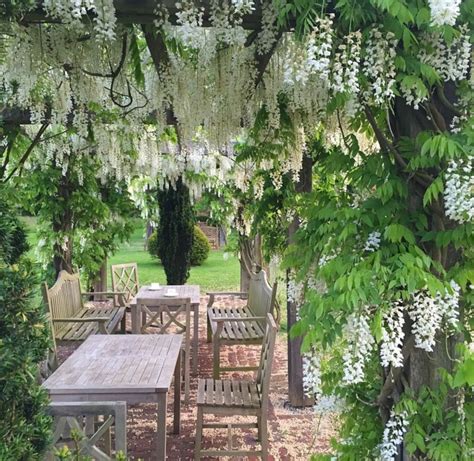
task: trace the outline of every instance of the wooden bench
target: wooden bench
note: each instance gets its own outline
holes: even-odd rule
[[[268,283],[265,271],[252,274],[248,293],[232,292],[208,292],[209,297],[207,317],[207,324],[208,342],[213,342],[213,379],[219,379],[221,371],[239,371],[256,370],[258,366],[248,367],[220,367],[220,345],[236,345],[240,344],[257,345],[261,344],[264,337],[267,314],[272,313],[275,304],[277,284],[275,283],[272,288]],[[226,306],[214,306],[215,297],[225,295],[247,297],[247,303],[244,307]]]
[[[83,297],[96,295],[109,296],[122,296],[122,293],[106,292],[81,292],[79,275],[61,271],[55,284],[50,288],[44,282],[43,287],[44,302],[48,305],[55,340],[72,341],[82,341],[92,334],[100,333],[108,334],[114,331],[124,316],[126,306],[100,307],[94,306],[90,303],[84,304]]]
[[[197,423],[195,447],[195,459],[199,460],[203,457],[217,457],[230,456],[234,457],[253,456],[261,456],[263,460],[268,460],[268,442],[267,419],[269,400],[269,392],[270,380],[277,328],[272,315],[268,313],[266,331],[264,337],[260,363],[255,381],[231,380],[200,379],[198,383],[197,403],[198,407],[197,414]],[[258,428],[258,439],[261,444],[261,450],[255,451],[237,449],[233,446],[232,433],[232,428]],[[204,428],[219,428],[228,430],[228,448],[224,450],[201,450],[203,432]],[[217,423],[204,421],[204,415],[211,414],[224,417],[247,416],[257,417],[256,423],[247,423],[235,418],[234,422]]]

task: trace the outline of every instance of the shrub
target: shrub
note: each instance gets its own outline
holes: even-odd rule
[[[47,416],[44,410],[47,403],[47,395],[37,382],[38,363],[45,358],[48,345],[48,324],[41,304],[32,301],[33,289],[37,283],[32,268],[32,263],[21,254],[27,249],[26,236],[21,225],[0,197],[0,420],[0,460],[28,460],[41,459],[41,454],[47,446],[50,434],[51,419]]]
[[[160,217],[158,232],[160,236],[158,240],[158,254],[164,267],[168,285],[180,285],[186,283],[189,276],[191,253],[193,238],[193,213],[190,200],[189,190],[180,177],[174,186],[158,192],[158,201]]]
[[[211,248],[208,240],[206,236],[198,226],[194,226],[194,235],[192,248],[191,255],[191,265],[198,266],[202,264],[208,257]]]
[[[191,257],[190,261],[192,266],[196,266],[200,265],[208,258],[210,250],[210,245],[207,238],[198,226],[194,226],[193,239],[193,243],[191,253]],[[156,258],[160,258],[158,252],[159,244],[159,240],[157,230],[149,237],[147,244],[148,251],[152,257]]]

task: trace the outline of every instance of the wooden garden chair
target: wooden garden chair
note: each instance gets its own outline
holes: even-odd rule
[[[78,438],[78,450],[80,455],[85,455],[99,461],[111,461],[115,459],[118,452],[122,452],[125,457],[127,452],[126,421],[127,413],[126,402],[52,402],[47,409],[47,413],[54,418],[53,446],[45,456],[45,461],[51,461],[57,459],[54,453],[57,448],[66,445],[74,447],[75,443],[72,438],[72,431],[76,432],[74,439]],[[111,429],[114,425],[114,450],[112,450]],[[103,416],[103,421],[98,419]],[[98,442],[102,443],[98,447]]]
[[[267,313],[267,321],[260,362],[255,381],[233,380],[200,379],[198,385],[197,403],[198,407],[197,414],[197,429],[195,447],[195,459],[198,460],[202,457],[241,456],[251,456],[260,455],[264,461],[268,459],[268,445],[267,416],[269,400],[269,390],[277,327],[272,315]],[[235,449],[232,444],[232,428],[257,428],[261,449],[256,451]],[[201,450],[203,428],[223,428],[228,429],[228,450]],[[204,423],[204,417],[207,413],[225,417],[230,417],[238,415],[247,416],[256,416],[258,422],[254,423]]]
[[[207,328],[208,342],[213,342],[213,379],[219,379],[221,371],[233,371],[256,370],[258,366],[244,367],[220,367],[220,348],[224,345],[260,345],[264,338],[267,315],[272,314],[275,305],[277,285],[276,283],[270,288],[265,271],[261,270],[260,272],[252,274],[248,293],[232,292],[208,292],[209,298],[207,316]],[[247,297],[247,304],[243,307],[227,306],[214,306],[215,297],[226,295]]]
[[[111,265],[112,283],[112,290],[115,292],[121,292],[125,293],[124,298],[125,307],[127,312],[130,312],[130,303],[137,295],[139,288],[138,268],[136,263],[123,264]],[[126,312],[121,324],[122,332],[126,332]],[[120,305],[120,300],[117,296],[115,299],[115,305]]]
[[[150,306],[145,305],[147,300],[137,299],[138,314],[143,318],[140,333],[145,334],[151,327],[155,328],[157,334],[165,334],[170,333],[169,329],[174,328],[173,333],[184,335],[183,349],[184,373],[185,402],[189,402],[190,390],[190,367],[191,333],[191,298],[184,298],[171,297],[161,299],[156,305]],[[184,315],[184,323],[178,317]]]
[[[96,295],[121,297],[123,293],[109,292],[81,292],[79,274],[70,274],[66,271],[61,271],[54,285],[50,289],[45,282],[43,288],[43,298],[48,307],[55,340],[70,341],[83,341],[91,334],[101,333],[106,334],[112,333],[123,318],[125,311],[125,306],[102,307],[96,306],[90,303],[84,303],[82,298]]]

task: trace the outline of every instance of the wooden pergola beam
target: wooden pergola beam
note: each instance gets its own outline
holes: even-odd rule
[[[117,22],[124,24],[151,24],[158,18],[155,13],[157,2],[154,0],[114,0],[114,5],[116,10]],[[41,2],[37,2],[39,6],[17,19],[24,23],[54,23],[59,21],[47,16],[44,10],[41,6]],[[262,14],[261,1],[257,0],[255,3],[255,9],[249,14],[243,16],[242,27],[250,30],[254,30],[260,28]],[[159,3],[166,8],[169,14],[169,20],[171,24],[177,24],[177,14],[179,10],[176,6],[177,2],[169,0],[161,0]],[[202,0],[196,3],[203,8],[203,26],[211,26],[210,17],[211,9],[209,0]]]

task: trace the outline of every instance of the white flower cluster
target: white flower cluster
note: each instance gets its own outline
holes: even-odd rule
[[[450,161],[446,175],[446,183],[444,193],[444,197],[446,213],[449,218],[460,223],[470,222],[474,221],[474,154],[464,160]]]
[[[403,359],[402,350],[404,337],[405,335],[403,329],[405,322],[404,314],[405,310],[403,303],[398,301],[393,303],[389,311],[383,317],[384,323],[382,330],[382,341],[380,349],[381,363],[384,367],[392,366],[396,368],[403,366]]]
[[[206,43],[206,39],[205,32],[202,27],[203,23],[204,9],[196,6],[193,1],[185,0],[181,3],[175,3],[178,10],[176,14],[177,18],[177,24],[180,25],[179,32],[179,37],[186,46],[196,49],[201,49],[205,47]]]
[[[381,233],[377,231],[372,231],[369,235],[366,242],[364,247],[364,251],[373,252],[379,249],[381,240]]]
[[[415,339],[415,346],[428,352],[432,351],[435,344],[435,339],[437,332],[441,329],[443,321],[450,327],[455,327],[458,322],[459,300],[460,287],[452,280],[451,285],[453,293],[446,293],[443,297],[440,293],[434,298],[424,291],[420,291],[414,294],[412,303],[408,312],[410,317],[413,322],[412,329]]]
[[[319,414],[334,413],[340,413],[344,406],[342,401],[333,395],[320,395],[316,403],[313,407],[314,412]]]
[[[262,19],[261,30],[257,37],[257,52],[262,55],[270,51],[274,45],[277,39],[278,27],[277,22],[278,12],[273,3],[272,0],[262,0],[261,4],[262,10]]]
[[[364,369],[367,362],[373,349],[375,340],[371,333],[368,318],[368,313],[366,308],[363,313],[357,314],[351,314],[348,319],[344,329],[344,334],[347,344],[343,355],[344,369],[344,373],[343,380],[344,384],[356,384],[362,382],[365,376]]]
[[[372,102],[376,105],[382,105],[394,98],[394,91],[396,71],[395,66],[396,48],[398,41],[392,32],[384,33],[377,27],[371,30],[367,41],[365,45],[365,55],[363,63],[363,74],[367,77],[369,84],[369,89],[364,92],[364,97],[367,101]]]
[[[317,352],[314,348],[309,352],[303,354],[303,390],[306,395],[311,398],[318,398],[321,394],[321,382],[320,359]]]
[[[303,300],[304,294],[304,284],[301,282],[297,282],[294,277],[290,275],[288,279],[287,288],[287,298],[289,302],[299,304]]]
[[[94,13],[94,28],[97,40],[106,40],[111,41],[115,39],[116,35],[115,31],[116,21],[115,8],[112,0],[43,0],[43,7],[48,15],[78,29],[83,29],[82,17],[90,13]]]
[[[309,38],[307,46],[307,53],[306,66],[311,74],[316,74],[321,80],[326,81],[329,79],[333,40],[333,28],[334,14],[331,14],[326,17],[317,17],[314,25],[314,29]]]
[[[345,38],[344,42],[339,45],[333,59],[331,86],[335,93],[344,92],[357,95],[359,92],[359,83],[358,76],[360,68],[361,40],[361,35],[360,31],[350,32]]]
[[[255,4],[253,0],[230,0],[233,5],[236,11],[240,14],[250,14],[255,8]]]
[[[449,44],[445,41],[441,33],[437,31],[424,35],[421,42],[425,47],[420,50],[418,57],[421,62],[431,65],[439,74],[444,80],[461,81],[468,77],[470,68],[471,54],[470,32],[466,25],[459,27],[459,35],[454,37]]]
[[[403,442],[404,436],[408,428],[409,421],[406,412],[402,412],[398,414],[392,411],[384,429],[382,442],[380,449],[381,461],[393,461],[397,456],[401,443]]]
[[[450,25],[452,26],[455,24],[456,20],[460,13],[460,6],[461,0],[428,0],[431,12],[432,24],[436,26]]]

